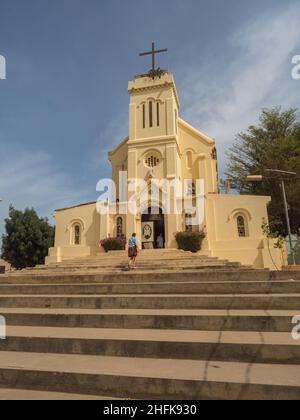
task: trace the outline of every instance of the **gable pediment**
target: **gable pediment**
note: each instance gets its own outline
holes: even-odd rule
[[[209,137],[192,126],[181,118],[178,119],[179,128],[187,132],[195,138],[196,138],[204,143],[204,144],[212,146],[215,145],[215,140]]]

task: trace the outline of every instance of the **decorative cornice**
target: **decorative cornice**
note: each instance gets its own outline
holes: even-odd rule
[[[155,81],[147,75],[136,78],[131,82],[129,82],[128,93],[131,94],[143,92],[150,92],[159,89],[168,88],[172,88],[177,103],[178,109],[180,106],[180,104],[173,76],[169,73],[167,73],[165,78],[163,75],[160,79],[155,79]],[[136,81],[143,78],[148,79],[148,83],[144,85]]]
[[[165,136],[149,137],[141,138],[133,140],[129,140],[127,144],[129,145],[127,146],[140,146],[144,147],[145,145],[145,143],[157,144],[161,144],[163,145],[176,142],[176,137],[175,137],[171,135],[169,136]]]

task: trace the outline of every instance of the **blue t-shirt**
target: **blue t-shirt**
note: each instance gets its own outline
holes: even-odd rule
[[[129,248],[131,248],[137,246],[137,241],[136,237],[131,237],[129,240]]]

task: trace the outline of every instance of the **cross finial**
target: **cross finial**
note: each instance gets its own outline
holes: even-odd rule
[[[152,46],[152,50],[149,52],[147,52],[139,54],[140,57],[145,56],[152,55],[152,71],[154,72],[156,70],[155,66],[156,68],[155,58],[156,54],[167,52],[168,52],[168,49],[155,50],[155,44],[153,41]]]

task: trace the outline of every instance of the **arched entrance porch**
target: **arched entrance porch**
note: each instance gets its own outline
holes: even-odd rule
[[[142,228],[141,236],[142,248],[145,249],[161,248],[165,248],[165,242],[166,238],[165,229],[165,218],[162,209],[158,207],[150,207],[142,214],[141,223],[141,230]]]

